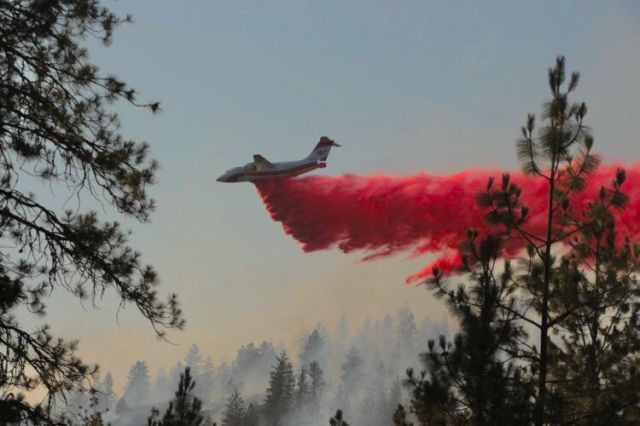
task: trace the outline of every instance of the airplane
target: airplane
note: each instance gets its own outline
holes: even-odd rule
[[[233,183],[234,182],[252,182],[263,180],[290,177],[296,176],[316,169],[326,167],[326,161],[332,147],[338,147],[342,146],[327,137],[323,136],[312,151],[306,158],[297,161],[281,162],[273,163],[257,153],[253,157],[254,161],[243,166],[232,168],[216,179],[219,182]]]

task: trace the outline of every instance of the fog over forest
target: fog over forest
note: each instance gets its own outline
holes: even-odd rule
[[[307,389],[312,398],[302,403],[296,400],[284,418],[283,426],[304,425],[324,425],[337,409],[342,409],[353,424],[387,425],[399,403],[406,402],[406,395],[402,384],[409,366],[420,372],[419,353],[426,351],[428,340],[450,334],[452,326],[446,318],[435,320],[428,317],[416,319],[413,312],[405,305],[396,312],[378,318],[366,319],[362,324],[350,324],[348,315],[344,315],[333,333],[320,324],[306,333],[292,353],[286,351],[283,344],[271,341],[251,342],[241,346],[233,360],[216,365],[212,360],[215,354],[202,353],[197,344],[192,344],[183,358],[152,372],[143,359],[131,366],[128,377],[113,377],[105,364],[95,386],[97,390],[97,409],[105,412],[105,420],[120,425],[144,425],[152,407],[164,409],[172,397],[185,367],[190,367],[196,382],[195,393],[203,402],[203,412],[219,424],[236,391],[243,401],[245,411],[249,406],[258,411],[264,403],[270,375],[284,352],[292,364],[295,381],[294,395],[298,395],[302,388]],[[90,394],[76,391],[69,396],[67,409],[79,419],[90,405]],[[302,368],[306,377],[301,380]],[[122,392],[113,391],[122,388]]]

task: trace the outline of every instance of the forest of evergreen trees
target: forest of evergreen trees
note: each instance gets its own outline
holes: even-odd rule
[[[255,426],[260,424],[299,425],[315,425],[326,422],[340,408],[352,424],[388,425],[399,403],[407,404],[408,400],[402,384],[407,367],[419,368],[418,352],[433,335],[449,335],[447,319],[435,322],[428,318],[417,320],[409,308],[405,306],[397,312],[378,319],[368,320],[356,327],[349,327],[347,318],[343,317],[332,334],[320,324],[305,335],[298,347],[288,351],[281,345],[266,340],[258,344],[250,343],[239,348],[233,361],[216,364],[194,344],[189,347],[184,358],[152,373],[144,360],[134,362],[127,377],[113,377],[109,372],[95,383],[95,403],[91,404],[92,393],[73,391],[63,412],[69,413],[78,425],[93,414],[102,413],[103,420],[119,425],[140,425],[145,423],[153,406],[162,412],[173,398],[183,372],[188,368],[195,384],[192,394],[202,401],[202,416],[225,426]]]

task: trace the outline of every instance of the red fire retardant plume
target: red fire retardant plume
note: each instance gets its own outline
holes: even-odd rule
[[[415,257],[432,252],[440,257],[406,279],[407,282],[419,281],[429,277],[436,266],[443,272],[452,272],[462,263],[458,247],[466,237],[468,228],[476,228],[482,233],[489,229],[483,218],[485,211],[476,206],[475,195],[485,189],[490,175],[496,178],[495,187],[500,185],[501,171],[468,170],[451,176],[440,176],[421,174],[407,177],[373,176],[316,176],[259,182],[257,187],[267,209],[273,219],[282,223],[285,232],[300,242],[305,252],[327,249],[336,246],[345,253],[357,251],[363,252],[368,260],[410,250]],[[537,235],[544,236],[548,190],[545,180],[513,173],[511,180],[522,188],[522,200],[530,209],[527,230]],[[627,237],[640,241],[640,166],[626,167],[627,179],[622,188],[630,198],[628,208],[616,214],[616,231],[619,238]],[[601,167],[585,189],[574,201],[573,208],[580,210],[597,195],[601,187],[611,188],[618,166]],[[509,243],[503,254],[507,258],[516,256],[524,247],[525,241],[515,240]]]

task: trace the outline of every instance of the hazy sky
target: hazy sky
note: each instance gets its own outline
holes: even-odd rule
[[[119,105],[125,135],[151,141],[153,156],[160,161],[159,183],[151,191],[159,206],[148,225],[125,221],[134,232],[132,243],[161,274],[161,291],[179,293],[188,322],[186,331],[169,335],[175,346],[156,340],[151,329],[130,306],[116,320],[117,300],[107,296],[97,312],[60,293],[50,302],[48,319],[55,333],[80,339],[84,359],[100,364],[121,382],[133,361],[146,358],[153,371],[182,357],[192,341],[217,362],[232,359],[239,344],[270,338],[291,346],[319,321],[332,327],[344,312],[355,322],[396,310],[406,302],[420,315],[442,316],[444,309],[424,288],[407,287],[402,280],[428,260],[398,257],[369,263],[359,262],[360,256],[330,251],[303,255],[298,244],[283,233],[280,225],[271,221],[251,184],[218,184],[214,179],[228,168],[245,163],[257,152],[274,161],[304,157],[323,134],[344,145],[331,153],[325,173],[447,173],[469,167],[511,169],[516,168],[514,142],[528,112],[538,112],[547,95],[546,71],[558,54],[566,55],[568,68],[583,73],[577,97],[590,105],[588,123],[593,126],[597,149],[607,161],[640,159],[637,128],[640,116],[640,8],[637,2],[519,2],[329,1],[237,2],[128,0],[108,3],[116,12],[133,14],[135,22],[116,31],[113,46],[92,48],[92,58],[107,72],[115,73],[140,91],[143,99],[162,101],[163,112],[156,116]],[[102,219],[115,219],[107,212]]]

